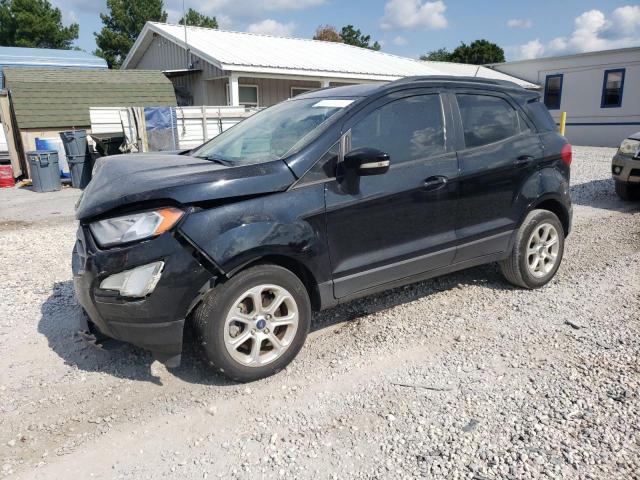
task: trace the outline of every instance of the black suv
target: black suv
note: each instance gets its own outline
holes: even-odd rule
[[[255,114],[197,149],[177,154],[139,154],[103,158],[76,211],[80,224],[72,262],[77,298],[89,316],[89,326],[106,335],[144,347],[171,367],[180,360],[185,319],[192,319],[209,364],[234,380],[248,381],[271,375],[286,366],[301,349],[309,329],[312,313],[361,296],[488,262],[499,262],[508,281],[523,288],[539,288],[551,280],[560,264],[572,216],[569,188],[571,150],[536,93],[507,82],[462,77],[418,77],[389,83],[339,87],[306,93]]]

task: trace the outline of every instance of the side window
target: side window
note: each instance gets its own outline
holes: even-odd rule
[[[332,146],[300,180],[300,184],[307,184],[325,180],[332,178],[336,176],[336,170],[340,148],[339,145],[339,141]]]
[[[563,74],[557,74],[555,75],[550,75],[546,76],[544,98],[544,102],[548,109],[559,109],[561,105],[561,100],[563,81]]]
[[[439,94],[413,96],[396,100],[382,106],[369,114],[354,126],[351,130],[351,149],[366,147],[376,148],[389,154],[392,164],[406,162],[427,157],[445,152],[445,138],[442,106]]]
[[[477,147],[502,140],[518,134],[521,130],[520,125],[523,121],[526,130],[526,124],[523,119],[520,119],[517,111],[505,100],[499,97],[486,95],[466,94],[458,94],[456,96],[461,116],[466,148]]]

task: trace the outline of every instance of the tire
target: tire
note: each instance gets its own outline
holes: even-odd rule
[[[194,329],[204,351],[205,359],[217,370],[230,379],[240,382],[250,382],[273,375],[287,366],[295,357],[303,346],[307,336],[311,320],[311,304],[306,288],[297,276],[285,268],[270,264],[262,264],[244,270],[208,292],[194,314]]]
[[[542,287],[554,277],[561,263],[564,250],[564,231],[561,223],[556,215],[550,211],[537,209],[530,212],[525,218],[517,232],[512,251],[507,258],[500,262],[500,267],[505,278],[513,285],[528,289],[534,289]],[[548,240],[542,240],[545,231],[549,232]],[[537,232],[539,241],[534,238]],[[555,243],[552,243],[551,239],[555,237]],[[547,225],[551,228],[545,230]]]
[[[640,185],[634,185],[624,182],[615,181],[615,190],[617,194],[622,200],[629,201],[640,200]]]

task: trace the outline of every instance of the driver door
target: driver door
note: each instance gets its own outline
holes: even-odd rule
[[[388,172],[378,175],[358,176],[356,188],[348,187],[340,176],[326,185],[326,211],[328,240],[334,284],[334,296],[340,298],[390,282],[449,265],[455,256],[455,224],[458,187],[458,164],[452,141],[447,138],[446,126],[451,113],[446,98],[437,91],[429,89],[396,92],[374,102],[346,122],[344,127],[343,152],[365,147],[381,150],[390,156],[390,166]]]

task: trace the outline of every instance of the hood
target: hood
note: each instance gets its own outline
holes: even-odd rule
[[[628,138],[636,140],[640,140],[640,132],[636,132],[628,137]]]
[[[76,218],[82,221],[121,207],[135,203],[166,200],[185,205],[213,200],[281,191],[289,187],[297,179],[284,162],[280,160],[265,163],[234,167],[223,166],[210,161],[190,156],[155,153],[120,155],[102,158],[96,174],[86,188],[76,209]]]

